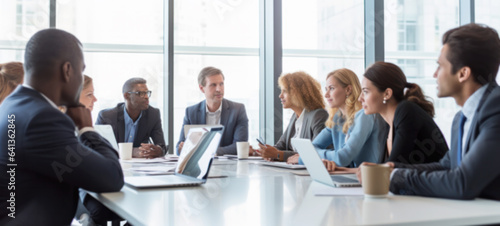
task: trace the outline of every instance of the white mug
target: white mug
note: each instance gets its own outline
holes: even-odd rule
[[[119,148],[119,155],[120,159],[124,160],[128,160],[132,159],[132,155],[133,143],[129,142],[127,143],[120,143],[118,144]]]

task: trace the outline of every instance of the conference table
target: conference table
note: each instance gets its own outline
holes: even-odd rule
[[[389,195],[385,198],[373,199],[358,195],[316,195],[329,189],[336,189],[311,180],[311,176],[297,175],[307,170],[294,170],[264,166],[253,160],[214,159],[207,182],[201,186],[189,187],[137,189],[125,185],[120,192],[91,194],[106,206],[134,225],[279,225],[470,225],[500,223],[500,202],[485,199],[465,200],[456,200],[411,196]],[[131,169],[144,166],[143,164],[121,162],[126,176],[143,176]],[[157,167],[163,163],[156,163]]]

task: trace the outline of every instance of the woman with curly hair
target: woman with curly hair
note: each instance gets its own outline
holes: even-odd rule
[[[367,161],[372,162],[381,162],[383,157],[383,153],[380,149],[384,147],[383,137],[387,132],[388,126],[378,114],[366,115],[361,108],[361,104],[358,100],[361,93],[361,87],[357,75],[352,71],[346,68],[342,68],[329,73],[326,78],[325,97],[330,107],[329,112],[329,117],[326,123],[326,128],[314,139],[313,144],[323,161],[328,170],[332,171],[335,166],[350,167],[357,167],[363,162]],[[295,163],[292,158],[289,163]],[[329,148],[333,145],[333,149]]]
[[[0,64],[0,105],[3,101],[18,85],[23,83],[24,76],[24,72],[23,65],[21,62],[9,62],[4,64]]]
[[[329,115],[324,108],[325,107],[321,91],[321,85],[311,76],[305,72],[299,71],[300,72],[288,73],[280,76],[278,80],[281,91],[279,96],[284,109],[292,109],[294,113],[291,118],[288,127],[277,143],[273,146],[267,145],[260,145],[262,157],[269,160],[286,161],[291,156],[296,154],[291,144],[291,138],[299,138],[314,139],[321,131],[325,126],[324,124]],[[255,151],[251,148],[250,152]]]

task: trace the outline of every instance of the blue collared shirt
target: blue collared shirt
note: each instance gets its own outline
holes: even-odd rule
[[[142,110],[136,121],[134,122],[128,114],[124,104],[124,115],[125,127],[125,131],[124,142],[134,142],[134,140],[136,133],[138,124],[142,115]]]
[[[487,88],[488,84],[487,84],[485,85],[484,85],[473,93],[466,101],[463,106],[462,111],[464,115],[467,119],[464,124],[464,128],[463,132],[464,136],[462,136],[462,144],[463,150],[465,150],[465,146],[467,138],[469,135],[471,123],[472,122],[474,117],[480,101]],[[465,153],[465,151],[462,151],[462,157],[464,157]]]

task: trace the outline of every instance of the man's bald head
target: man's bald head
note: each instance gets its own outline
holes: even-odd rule
[[[73,65],[76,65],[78,61],[82,59],[83,55],[81,47],[81,42],[73,35],[65,31],[56,29],[45,29],[34,34],[27,43],[25,53],[25,63],[24,65],[27,79],[35,72],[36,76],[47,76],[47,73],[36,73],[37,72],[47,72],[59,69],[64,62],[69,62]]]
[[[58,105],[75,106],[79,105],[79,95],[82,88],[83,72],[85,66],[81,44],[77,38],[68,32],[56,29],[46,29],[38,32],[31,37],[27,44],[25,54],[25,80],[27,84],[47,96]]]

